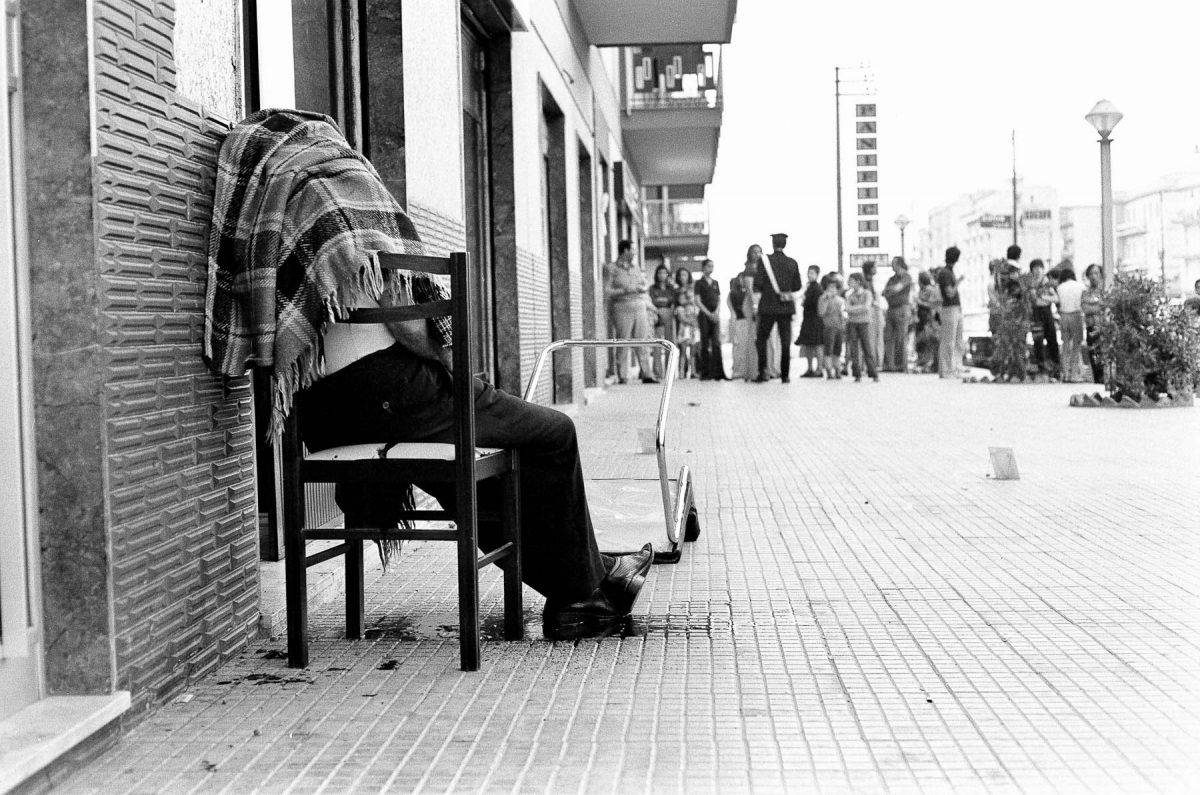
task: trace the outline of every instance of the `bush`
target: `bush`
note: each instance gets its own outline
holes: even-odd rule
[[[1200,378],[1200,327],[1194,314],[1171,304],[1160,281],[1139,275],[1118,275],[1104,297],[1100,329],[1106,363],[1106,386],[1115,399],[1127,396],[1139,401],[1144,394],[1155,400],[1162,394],[1176,395],[1191,394]]]

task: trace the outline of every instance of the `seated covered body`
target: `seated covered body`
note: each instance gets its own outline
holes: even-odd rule
[[[295,400],[299,405],[304,442],[313,451],[351,444],[385,442],[453,442],[448,317],[385,326],[336,324],[338,316],[353,308],[444,299],[445,289],[425,274],[380,271],[369,252],[422,253],[416,230],[367,161],[349,147],[328,117],[300,111],[263,110],[245,119],[226,138],[219,159],[206,307],[205,357],[218,373],[235,377],[254,365],[272,368],[272,425],[277,429]],[[634,555],[612,556],[599,553],[590,519],[574,423],[559,411],[524,401],[477,380],[474,385],[477,445],[520,451],[522,570],[525,582],[547,598],[543,628],[549,638],[571,638],[607,632],[630,611],[653,558],[649,545]],[[392,525],[409,501],[407,483],[394,489],[339,488],[336,499],[344,511],[373,524]],[[499,514],[500,484],[493,480],[478,484],[481,510]],[[480,522],[480,546],[487,552],[502,544],[499,525]],[[417,483],[446,507],[454,505],[453,485]]]

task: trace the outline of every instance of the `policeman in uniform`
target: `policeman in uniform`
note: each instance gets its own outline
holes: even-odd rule
[[[769,257],[760,260],[754,280],[754,290],[759,293],[758,314],[756,343],[759,374],[756,381],[767,382],[767,344],[773,328],[778,327],[781,354],[780,371],[782,383],[789,382],[792,319],[795,313],[794,294],[804,287],[797,262],[783,252],[787,242],[787,235],[783,233],[771,234],[773,250]]]

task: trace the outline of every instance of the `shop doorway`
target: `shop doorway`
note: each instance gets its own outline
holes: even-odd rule
[[[481,38],[470,20],[464,20],[462,27],[461,56],[463,111],[464,215],[467,251],[471,254],[476,276],[475,293],[475,348],[472,352],[473,369],[490,383],[495,383],[496,368],[493,265],[491,247],[491,186],[488,144],[490,132],[489,127],[487,60]]]
[[[595,225],[593,191],[593,160],[581,141],[578,146],[579,151],[578,174],[580,258],[582,305],[582,336],[587,339],[597,338],[597,281],[595,247]],[[588,348],[583,350],[584,370],[584,387],[597,387],[596,349]]]
[[[571,304],[567,225],[565,136],[565,117],[547,89],[542,85],[542,100],[543,110],[540,127],[544,208],[544,237],[549,268],[549,291],[551,338],[555,340],[571,337]],[[554,403],[573,403],[572,352],[566,349],[553,355],[553,388],[552,399]]]
[[[32,409],[29,387],[28,289],[24,241],[20,129],[21,85],[17,71],[20,26],[16,4],[7,5],[6,28],[11,34],[0,37],[0,62],[4,63],[6,91],[0,91],[0,372],[6,375],[0,382],[0,721],[40,698],[43,686],[40,630],[40,593],[36,536]]]

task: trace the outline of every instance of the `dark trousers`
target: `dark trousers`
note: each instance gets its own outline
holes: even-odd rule
[[[780,339],[781,360],[780,365],[780,376],[785,379],[789,378],[790,364],[790,349],[792,342],[791,330],[792,322],[792,315],[780,315],[760,314],[757,321],[756,347],[757,351],[757,364],[760,377],[766,372],[767,364],[767,347],[769,338],[773,328],[777,326]]]
[[[898,308],[889,307],[886,312],[884,337],[885,341],[885,350],[883,356],[883,369],[896,372],[906,372],[908,368],[908,331],[910,323],[910,308],[906,305]]]
[[[722,380],[726,378],[723,362],[723,356],[721,347],[719,322],[711,319],[702,313],[698,319],[700,339],[698,361],[700,379]]]
[[[1105,368],[1104,361],[1100,347],[1100,332],[1095,326],[1089,326],[1086,331],[1086,343],[1094,384],[1105,384]]]
[[[872,378],[877,378],[877,371],[873,351],[873,342],[871,338],[870,327],[869,323],[848,323],[846,333],[847,354],[851,362],[854,378],[861,378],[864,360],[867,373]]]
[[[1060,354],[1053,312],[1050,306],[1034,306],[1032,310],[1032,320],[1041,326],[1041,335],[1035,329],[1033,334],[1034,354],[1034,360],[1040,370],[1048,372],[1057,372],[1060,362]]]
[[[611,564],[598,552],[587,503],[575,429],[572,420],[560,412],[513,397],[477,380],[475,384],[476,438],[480,446],[518,449],[521,456],[520,488],[522,507],[522,564],[525,583],[549,598],[565,603],[588,597],[598,586]],[[397,346],[368,355],[320,381],[299,397],[304,440],[312,451],[348,444],[400,441],[421,442],[453,442],[453,404],[448,373],[442,365],[416,356]],[[399,495],[339,488],[338,503],[343,509],[387,520],[387,513],[400,505]],[[481,481],[478,494],[480,512],[500,512],[501,492],[497,480]],[[479,523],[479,544],[486,553],[503,543],[498,523]],[[454,506],[454,485],[416,483],[448,509]]]

